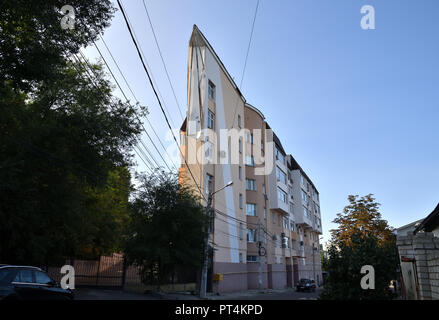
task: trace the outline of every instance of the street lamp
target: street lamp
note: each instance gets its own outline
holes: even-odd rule
[[[209,235],[210,231],[211,233],[210,226],[210,222],[206,227],[205,241],[204,252],[204,260],[203,264],[201,280],[200,289],[200,298],[206,298],[207,284],[208,261],[208,257]],[[211,218],[211,208],[213,195],[218,192],[232,185],[233,185],[233,181],[230,181],[223,187],[215,191],[208,194],[208,197],[206,209],[206,213],[208,218]]]

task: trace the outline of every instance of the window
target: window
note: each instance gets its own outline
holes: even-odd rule
[[[208,95],[209,99],[213,100],[214,102],[215,100],[215,86],[209,79],[208,86]]]
[[[254,229],[247,229],[247,242],[254,242],[258,241],[256,239],[256,230]]]
[[[275,217],[275,213],[272,213],[272,219],[274,225],[276,221]]]
[[[251,255],[247,255],[247,262],[257,262],[257,256]]]
[[[205,145],[205,156],[206,158],[210,158],[210,151],[211,147],[210,143],[207,142]]]
[[[20,270],[17,274],[14,280],[14,282],[31,283],[33,283],[33,271],[29,270]]]
[[[248,143],[253,144],[253,133],[251,133],[247,132],[246,137],[246,142],[250,142]]]
[[[301,175],[301,182],[302,186],[305,186],[306,182],[305,183],[305,179],[303,175]]]
[[[243,199],[242,194],[239,194],[239,205],[240,209],[243,209]]]
[[[214,130],[215,117],[214,113],[210,110],[208,110],[208,125],[207,123],[208,128]]]
[[[239,152],[242,153],[242,141],[240,137],[239,142]]]
[[[213,176],[209,174],[206,174],[206,193],[209,195],[212,191],[213,193]]]
[[[240,240],[243,240],[243,224],[241,223],[240,222],[239,227]]]
[[[264,142],[265,141],[261,140],[261,150],[264,151]]]
[[[242,263],[243,263],[243,257],[242,253],[239,253],[239,262]]]
[[[306,207],[302,207],[304,208],[304,215],[309,219],[310,219],[310,215],[309,211]]]
[[[277,180],[283,182],[281,183],[287,184],[286,175],[279,167],[276,167]]]
[[[278,224],[280,227],[281,223],[281,217],[282,216],[278,215]]]
[[[278,160],[282,163],[284,164],[285,162],[284,156],[280,150],[276,148],[276,160]]]
[[[283,202],[285,203],[289,203],[287,201],[287,195],[283,190],[278,187],[278,199]]]
[[[252,156],[248,156],[247,154],[246,159],[246,165],[249,166],[253,166],[255,165],[254,161],[254,157]]]
[[[52,279],[46,274],[42,272],[38,271],[34,271],[35,277],[35,282],[41,284],[48,284],[52,282]]]
[[[237,119],[238,123],[238,127],[241,128],[241,117],[242,116],[238,115],[238,121]]]
[[[288,229],[289,227],[288,218],[284,217],[283,220],[283,225],[284,229]]]
[[[265,183],[262,184],[263,194],[266,195],[266,190]]]
[[[290,202],[289,205],[289,210],[291,214],[294,214],[294,207],[293,203]]]
[[[307,194],[302,190],[302,199],[305,204],[308,205],[309,201],[309,198]]]
[[[246,215],[251,216],[256,216],[256,204],[251,203],[247,203],[246,206]]]
[[[249,190],[256,191],[256,184],[254,179],[246,179],[246,189]]]
[[[264,206],[264,220],[268,219],[267,218],[266,212],[266,208]]]
[[[295,222],[294,221],[290,221],[290,227],[291,231],[296,232]]]
[[[0,269],[0,286],[4,285],[5,284],[9,284],[14,278],[16,270],[12,269]]]
[[[243,167],[239,166],[239,179],[242,180],[242,168]]]

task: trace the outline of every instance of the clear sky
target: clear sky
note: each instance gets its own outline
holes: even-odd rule
[[[294,156],[318,188],[320,195],[324,241],[329,239],[329,230],[335,227],[331,222],[347,203],[347,195],[352,194],[365,195],[372,192],[381,206],[382,215],[395,228],[424,217],[430,213],[439,201],[439,45],[438,0],[261,0],[259,7],[242,90],[247,101],[261,110],[272,128],[280,138],[286,151]],[[256,0],[225,0],[217,1],[195,0],[150,0],[146,2],[179,103],[184,113],[186,109],[187,64],[188,44],[193,25],[197,25],[207,38],[237,83],[241,80]],[[164,121],[131,41],[119,10],[103,36],[141,103],[149,107],[149,118],[164,142],[167,130]],[[163,68],[141,0],[124,0],[123,2],[176,128],[181,125],[181,119]],[[372,5],[375,9],[375,30],[363,30],[360,26],[361,15],[360,10],[363,5]],[[97,58],[96,50],[92,47],[87,49],[87,57]],[[111,61],[102,44],[98,43],[107,60]],[[139,161],[139,170],[145,170]]]

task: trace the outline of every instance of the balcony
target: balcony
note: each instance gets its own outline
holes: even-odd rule
[[[305,228],[313,228],[313,224],[312,219],[311,219],[308,217],[302,212],[298,213],[295,213],[295,219],[296,225],[300,225],[304,227]]]

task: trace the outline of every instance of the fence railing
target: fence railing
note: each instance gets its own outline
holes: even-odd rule
[[[66,259],[65,264],[72,265],[75,271],[75,287],[93,287],[119,289],[138,292],[153,291],[157,290],[157,283],[153,281],[146,283],[142,282],[140,274],[140,267],[133,265],[127,265],[122,254],[115,253],[109,256],[101,256],[95,260],[70,259]],[[196,272],[178,269],[172,278],[161,280],[161,290],[170,292],[185,291],[191,291],[195,290],[196,282]],[[60,281],[63,275],[60,272],[61,266],[47,268],[48,273],[55,281]]]

